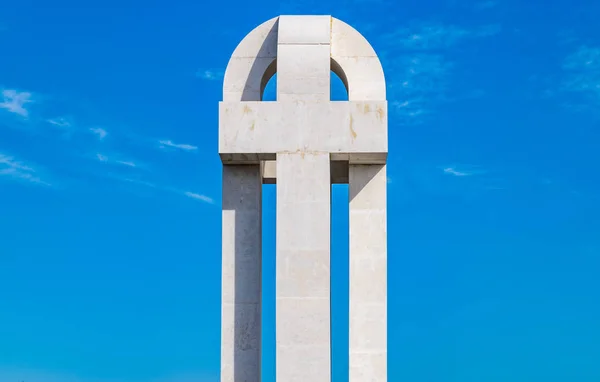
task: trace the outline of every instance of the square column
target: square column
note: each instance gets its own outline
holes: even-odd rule
[[[221,382],[261,382],[261,298],[262,210],[262,182],[260,165],[224,165],[223,170],[222,221],[222,313],[221,336]]]
[[[328,153],[299,153],[278,153],[276,160],[277,183],[276,268],[276,380],[282,382],[331,382],[331,373],[330,270],[330,221],[331,208],[330,159]]]
[[[351,165],[349,167],[349,197],[350,201],[349,212],[350,241],[349,245],[350,267],[349,288],[350,292],[349,301],[349,382],[387,382],[387,238],[386,195],[387,181],[385,165]]]

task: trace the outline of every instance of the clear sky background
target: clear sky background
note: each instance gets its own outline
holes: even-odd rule
[[[600,59],[599,1],[438,0],[405,2],[386,0],[217,2],[109,0],[0,1],[0,382],[211,382],[219,379],[220,329],[221,164],[217,152],[217,120],[223,70],[237,43],[255,26],[279,14],[332,14],[362,31],[381,57],[387,78],[390,111],[389,202],[389,380],[413,382],[600,381]],[[347,381],[348,279],[347,186],[335,186],[333,192],[333,382]],[[275,381],[274,342],[275,187],[267,186],[264,193],[264,382]],[[345,98],[339,80],[332,81],[334,97]],[[274,83],[270,83],[267,97],[274,98]]]

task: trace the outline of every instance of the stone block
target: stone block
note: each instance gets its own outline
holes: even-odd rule
[[[306,16],[287,15],[280,16],[278,45],[290,44],[330,44],[331,36],[331,16]]]

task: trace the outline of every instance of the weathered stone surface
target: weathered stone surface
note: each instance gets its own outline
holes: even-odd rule
[[[223,183],[222,382],[260,382],[261,268],[261,183],[277,183],[276,334],[277,380],[283,382],[331,382],[330,263],[330,183],[349,182],[350,193],[350,382],[387,382],[387,282],[386,163],[388,147],[386,84],[380,61],[368,41],[348,24],[329,16],[281,16],[263,23],[248,34],[235,50],[226,69],[223,87],[223,101],[219,106],[219,153],[224,166]],[[348,90],[349,102],[330,102],[331,70],[340,77]],[[261,102],[265,85],[277,71],[277,102]]]
[[[222,223],[222,280],[221,369],[222,381],[237,381],[260,382],[261,345],[261,275],[262,237],[261,222],[262,183],[259,165],[223,166]]]
[[[349,339],[349,363],[350,369],[349,382],[387,381],[387,231],[386,196],[387,178],[385,165],[349,165],[349,197],[350,201],[349,216],[350,238],[349,255],[350,269],[349,288],[350,292],[349,305],[350,310]]]

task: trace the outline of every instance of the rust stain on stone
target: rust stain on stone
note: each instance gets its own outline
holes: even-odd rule
[[[363,110],[365,114],[371,111],[370,106],[371,105],[365,104],[364,106],[364,110]]]
[[[255,121],[253,121],[250,127],[250,130],[253,131],[254,131],[255,127]]]
[[[385,112],[384,112],[383,108],[379,107],[378,106],[376,112],[379,120],[383,120],[384,116],[385,116]]]
[[[244,114],[247,114],[251,112],[252,111],[249,106],[245,105],[243,111]]]
[[[355,138],[356,140],[357,134],[353,128],[353,118],[351,114],[350,116],[350,122],[349,126],[350,132],[354,141]]]

